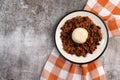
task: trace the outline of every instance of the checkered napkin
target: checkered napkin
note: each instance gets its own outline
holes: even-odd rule
[[[85,5],[85,10],[87,10],[93,12],[98,15],[103,19],[106,24],[108,28],[110,37],[115,36],[120,36],[120,0],[88,0],[86,7]]]
[[[86,64],[81,65],[79,64],[75,64],[68,61],[63,58],[56,49],[56,47],[52,52],[48,59],[48,60],[45,65],[41,75],[40,80],[106,80],[105,71],[104,73],[103,67],[101,63],[100,59],[97,60],[93,62]],[[89,10],[89,11],[93,12],[101,17],[105,22],[108,28],[110,37],[113,36],[119,36],[120,34],[120,0],[88,0],[88,1],[85,7],[85,10]]]
[[[40,80],[106,80],[105,72],[104,72],[103,68],[99,59],[91,63],[82,65],[76,64],[74,64],[66,60],[60,55],[59,56],[59,52],[55,49],[54,49],[51,54],[43,70]]]

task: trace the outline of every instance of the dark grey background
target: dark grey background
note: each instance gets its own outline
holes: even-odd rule
[[[66,14],[72,11],[77,10],[81,10],[85,4],[87,0],[0,0],[0,80],[39,80],[39,77],[41,73],[43,67],[50,53],[55,46],[54,45],[54,32],[56,25],[60,19],[62,17]],[[102,57],[103,65],[105,69],[107,76],[108,80],[120,80],[120,37],[115,37],[117,38],[112,38],[110,39],[108,47],[105,53]]]

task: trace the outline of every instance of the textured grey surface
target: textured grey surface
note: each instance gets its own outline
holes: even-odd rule
[[[39,77],[41,73],[43,67],[48,57],[54,46],[54,36],[53,38],[55,28],[57,24],[61,17],[70,12],[75,10],[79,10],[82,9],[86,2],[86,0],[0,0],[0,80],[39,80]],[[107,76],[108,80],[120,80],[120,37],[116,37],[118,38],[113,38],[109,40],[109,45],[105,53],[102,57],[103,65],[105,69]]]

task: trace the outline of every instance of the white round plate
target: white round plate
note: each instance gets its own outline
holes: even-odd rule
[[[108,31],[105,24],[100,17],[99,17],[95,14],[91,12],[84,10],[80,10],[82,11],[75,11],[68,14],[64,17],[62,19],[57,26],[55,33],[55,40],[56,46],[61,55],[66,59],[72,62],[77,63],[83,64],[91,62],[95,60],[101,56],[104,52],[108,44],[108,38],[109,40],[108,35],[109,37],[108,32]],[[64,51],[61,39],[60,37],[62,29],[61,31],[61,29],[67,20],[71,19],[72,18],[77,16],[88,16],[97,26],[101,27],[102,36],[102,40],[100,41],[100,45],[97,46],[97,49],[92,53],[94,54],[87,54],[87,56],[85,57],[80,56],[80,57],[78,56],[69,54],[65,51]]]

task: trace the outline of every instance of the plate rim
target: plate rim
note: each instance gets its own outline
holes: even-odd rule
[[[100,17],[96,14],[90,11],[86,10],[76,10],[71,12],[70,12],[64,15],[58,22],[55,29],[54,34],[54,38],[55,46],[60,55],[61,55],[64,59],[76,64],[87,64],[92,62],[96,60],[101,56],[102,56],[106,49],[108,45],[109,39],[109,33],[107,27],[105,23],[102,19],[101,17]],[[99,18],[103,23],[105,27],[107,35],[107,39],[106,44],[104,49],[100,54],[99,56],[92,60],[87,62],[80,62],[82,63],[78,62],[72,61],[69,59],[68,59],[64,56],[63,55],[60,51],[57,46],[56,38],[55,34],[56,36],[56,31],[59,24],[67,15],[77,12],[82,12],[80,11],[85,12],[87,12],[92,14]]]

